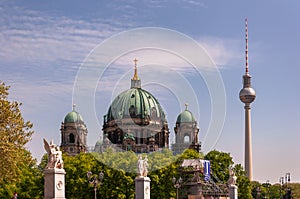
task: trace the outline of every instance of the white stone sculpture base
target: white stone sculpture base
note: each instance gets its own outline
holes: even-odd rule
[[[66,173],[64,169],[45,169],[44,172],[44,181],[45,179],[44,186],[44,198],[47,199],[65,199],[65,175]]]
[[[136,177],[135,180],[135,199],[150,199],[150,181],[151,181],[149,177]]]
[[[238,187],[235,185],[230,185],[229,188],[229,198],[232,199],[238,199]]]

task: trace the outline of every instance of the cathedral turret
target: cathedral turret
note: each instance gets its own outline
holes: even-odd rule
[[[251,83],[251,77],[249,73],[248,58],[248,23],[246,18],[245,22],[246,42],[246,49],[245,53],[246,57],[246,64],[245,75],[243,75],[243,87],[240,92],[239,95],[240,100],[246,105],[244,106],[245,112],[245,170],[250,181],[251,179],[252,181],[252,157],[251,126],[251,117],[250,108],[251,110],[250,104],[255,100],[256,96],[255,90],[252,88]]]
[[[195,120],[194,116],[191,111],[188,110],[188,104],[184,104],[186,105],[186,109],[178,115],[176,122],[176,126],[174,127],[175,135],[175,142],[176,143],[172,144],[172,149],[175,154],[181,153],[186,149],[190,148],[195,150],[198,152],[200,151],[201,145],[198,140],[198,137],[199,129],[197,125],[197,121]]]
[[[87,150],[87,129],[82,117],[76,110],[75,112],[75,105],[73,105],[73,110],[66,115],[64,119],[64,122],[62,122],[60,132],[61,130],[61,149],[69,155],[75,155],[80,153],[81,152],[86,152]]]

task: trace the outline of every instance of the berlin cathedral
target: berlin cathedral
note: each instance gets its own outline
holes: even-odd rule
[[[201,145],[198,139],[199,128],[192,112],[186,109],[178,115],[174,129],[175,137],[175,143],[170,146],[169,141],[170,130],[168,124],[163,108],[155,97],[149,92],[143,89],[140,77],[138,76],[137,61],[135,58],[134,72],[129,89],[122,92],[114,99],[109,107],[106,115],[104,115],[103,128],[103,140],[96,143],[94,151],[102,152],[109,148],[113,148],[118,151],[126,151],[131,150],[137,153],[148,153],[158,151],[164,148],[170,148],[174,154],[182,153],[187,148],[193,149],[199,152],[201,149]],[[61,125],[61,149],[69,155],[74,155],[88,151],[87,140],[88,129],[84,122],[83,118],[75,109],[73,105],[73,110],[66,115]]]

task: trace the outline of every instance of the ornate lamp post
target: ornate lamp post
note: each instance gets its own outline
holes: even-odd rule
[[[182,178],[180,176],[179,179],[176,179],[174,176],[172,179],[173,184],[176,189],[176,198],[179,199],[179,195],[178,190],[181,186],[182,182]]]
[[[284,183],[284,177],[280,177],[279,181],[280,185],[280,199],[282,199],[282,187]]]
[[[290,173],[286,173],[285,176],[286,190],[286,198],[289,199],[291,194],[291,190],[288,185],[290,183],[291,177]]]
[[[290,181],[291,177],[290,173],[286,173],[285,178],[286,185],[288,186],[288,184]]]
[[[88,171],[87,173],[87,177],[89,181],[89,184],[92,184],[94,188],[94,199],[97,199],[97,186],[102,184],[103,179],[104,175],[105,174],[101,171],[99,174],[99,178],[97,175],[93,175],[91,171]]]

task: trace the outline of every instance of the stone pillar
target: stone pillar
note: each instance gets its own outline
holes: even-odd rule
[[[149,177],[145,177],[141,176],[135,178],[135,199],[150,199],[150,181],[151,181]]]
[[[238,187],[235,185],[230,185],[229,188],[229,198],[232,199],[238,199]]]
[[[66,173],[64,169],[50,168],[52,169],[45,169],[44,172],[44,198],[47,199],[65,199],[65,175]]]

